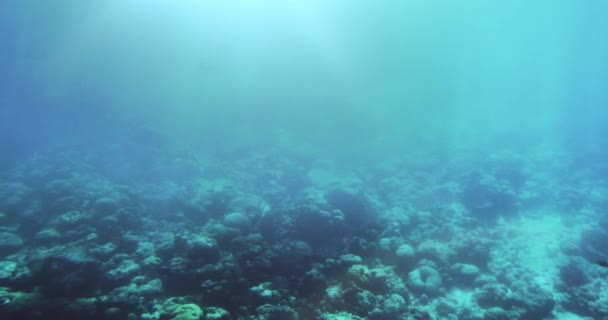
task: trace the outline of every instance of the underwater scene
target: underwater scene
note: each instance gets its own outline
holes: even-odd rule
[[[191,320],[550,320],[608,320],[608,1],[449,0],[0,0],[0,320],[64,319]]]

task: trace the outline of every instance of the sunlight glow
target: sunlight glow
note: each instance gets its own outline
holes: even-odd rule
[[[180,39],[188,43],[189,48],[196,47],[197,43],[211,39],[217,39],[216,43],[224,43],[228,45],[226,54],[237,55],[244,59],[259,59],[255,52],[263,51],[266,58],[273,59],[273,54],[289,52],[295,55],[310,52],[317,58],[325,60],[327,64],[334,63],[342,64],[349,60],[346,54],[347,50],[341,43],[339,34],[335,29],[332,9],[322,2],[314,0],[184,0],[177,1],[163,0],[134,0],[128,1],[114,0],[106,3],[106,16],[116,17],[120,16],[122,21],[119,25],[127,26],[124,32],[154,33],[161,37],[167,37],[171,40]]]

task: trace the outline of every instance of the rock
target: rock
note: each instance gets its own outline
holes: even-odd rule
[[[413,289],[422,293],[433,294],[439,294],[442,288],[443,282],[440,275],[438,271],[432,267],[428,265],[424,265],[420,267],[409,273],[408,278],[408,283],[411,287]]]
[[[107,197],[103,197],[98,199],[94,202],[93,207],[97,214],[106,215],[114,214],[118,209],[120,207],[118,202],[115,200]]]
[[[365,228],[370,224],[376,220],[377,216],[373,211],[366,198],[363,194],[355,190],[345,189],[336,189],[326,195],[326,199],[331,206],[341,211],[344,215],[346,224],[353,230],[358,231]]]
[[[62,234],[54,228],[46,228],[36,233],[36,234],[34,238],[38,243],[45,244],[56,243],[61,242],[62,238]]]
[[[56,225],[59,230],[64,231],[70,230],[87,223],[92,219],[90,214],[75,210],[71,210],[61,215],[52,221],[53,224]]]
[[[418,245],[416,249],[416,253],[420,258],[438,262],[442,262],[449,261],[449,259],[455,255],[455,252],[445,243],[433,240],[425,240]]]
[[[217,261],[220,257],[220,251],[215,240],[211,238],[204,236],[198,236],[188,239],[186,242],[186,246],[187,256],[194,260],[203,260],[209,263]]]
[[[96,306],[97,308],[98,299],[93,297],[91,298],[79,298],[75,299],[68,304],[65,307],[68,311],[76,313],[88,313],[95,312]]]
[[[399,246],[395,253],[398,257],[409,258],[413,258],[415,255],[415,250],[411,245],[407,244],[403,244]]]
[[[479,269],[477,266],[469,264],[460,264],[459,267],[460,272],[464,275],[471,276],[477,276],[479,273]]]
[[[0,312],[0,316],[3,315],[10,314],[14,312],[21,312],[31,310],[35,307],[40,305],[41,299],[40,295],[37,293],[29,293],[17,291],[13,291],[8,288],[0,287]]]
[[[0,264],[0,280],[10,280],[14,275],[17,268],[17,263],[13,261],[1,261]]]
[[[364,265],[354,265],[350,267],[347,273],[347,277],[356,284],[361,287],[368,286],[372,276],[370,271],[368,267]]]
[[[342,304],[343,300],[343,294],[342,289],[340,285],[336,285],[326,288],[325,291],[326,295],[330,303],[337,305]]]
[[[251,294],[253,299],[267,303],[272,302],[279,302],[280,298],[280,293],[277,291],[271,288],[272,282],[265,282],[250,288],[249,290]]]
[[[340,263],[347,266],[351,266],[357,264],[361,264],[362,262],[362,258],[359,256],[352,254],[345,254],[340,256]]]
[[[153,279],[146,283],[139,286],[138,286],[137,290],[138,294],[142,295],[143,296],[152,296],[163,293],[162,281],[159,279]]]
[[[463,199],[463,204],[469,209],[473,216],[476,216],[480,221],[487,222],[495,222],[500,215],[511,215],[516,212],[517,202],[516,193],[513,189],[513,187],[509,182],[489,174],[481,174],[479,175],[472,175],[464,186]]]
[[[85,255],[79,248],[72,248],[71,250],[67,250],[53,254],[44,258],[32,267],[33,275],[41,289],[43,295],[51,297],[79,297],[92,296],[100,286],[103,272],[102,274],[99,263]]]
[[[217,224],[210,226],[207,230],[212,237],[217,240],[220,245],[225,246],[227,245],[241,233],[239,229],[226,226],[222,224]]]
[[[207,320],[227,320],[231,319],[231,316],[229,312],[222,308],[218,307],[208,307],[206,308],[205,309],[205,317],[203,317]]]
[[[171,320],[198,320],[202,318],[203,312],[201,308],[197,305],[191,303],[189,304],[184,304],[178,305],[174,307],[171,313]]]
[[[247,228],[250,226],[251,222],[248,216],[243,213],[239,212],[232,212],[225,216],[223,220],[224,225],[242,230]]]
[[[491,320],[509,320],[510,318],[509,314],[506,311],[499,307],[492,307],[485,310],[485,312],[484,319]]]
[[[479,276],[480,272],[479,268],[476,265],[459,263],[454,265],[454,271],[453,277],[456,282],[460,285],[469,286],[473,286],[475,279]]]
[[[507,298],[509,294],[509,288],[504,285],[497,282],[487,282],[480,287],[475,289],[474,296],[473,296],[477,303],[480,307],[485,308],[500,307],[504,305],[504,302]]]
[[[407,308],[406,301],[401,295],[397,294],[391,294],[384,302],[384,306],[383,311],[389,314],[397,314],[406,310],[406,306]]]
[[[326,313],[322,315],[321,315],[320,319],[323,320],[362,320],[364,319],[360,317],[349,313],[343,312],[339,312],[341,313]]]
[[[117,266],[113,263],[109,265],[104,265],[104,267],[108,267],[113,268],[106,272],[106,277],[112,281],[121,282],[126,282],[128,281],[139,273],[141,269],[139,265],[134,261],[130,259],[123,259]]]
[[[0,207],[9,212],[13,213],[17,212],[21,209],[26,206],[29,197],[31,192],[29,188],[23,184],[19,183],[2,183],[0,186]]]
[[[114,243],[108,242],[107,243],[98,245],[92,246],[89,252],[95,256],[97,258],[103,261],[103,260],[107,260],[116,254],[117,247]]]
[[[559,273],[560,279],[566,286],[571,287],[579,287],[584,285],[590,282],[590,280],[583,269],[581,268],[582,262],[575,262],[573,261],[559,268]]]
[[[259,306],[256,310],[256,315],[255,320],[298,320],[299,316],[297,312],[291,308],[287,306],[279,306],[266,304]]]
[[[13,233],[5,231],[1,231],[0,234],[0,256],[8,255],[16,252],[22,248],[24,243],[20,237]]]

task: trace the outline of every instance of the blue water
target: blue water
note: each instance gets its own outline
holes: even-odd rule
[[[608,173],[606,140],[608,120],[608,4],[600,2],[544,1],[394,1],[162,0],[54,1],[0,1],[0,319],[277,319],[604,319],[608,314]]]

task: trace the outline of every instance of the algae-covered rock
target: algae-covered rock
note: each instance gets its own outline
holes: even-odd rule
[[[339,312],[341,313],[327,313],[323,314],[320,318],[322,320],[362,320],[364,319],[360,317],[349,313],[343,312]]]
[[[93,296],[101,286],[101,281],[104,275],[97,260],[89,256],[85,247],[77,246],[67,246],[65,247],[57,247],[57,250],[48,253],[30,262],[29,264],[32,271],[32,276],[37,279],[39,288],[44,296],[55,297],[82,297]]]
[[[266,304],[259,306],[256,310],[256,316],[252,319],[259,320],[299,320],[299,316],[297,312],[291,308],[287,306],[281,306],[275,305]]]
[[[209,308],[205,308],[205,315],[204,319],[207,320],[226,320],[230,319],[230,313],[226,310],[222,308],[216,307],[207,307]]]
[[[383,312],[389,315],[395,315],[401,312],[405,311],[407,306],[406,301],[401,295],[397,294],[390,294],[384,301]]]
[[[117,282],[118,283],[127,281],[137,275],[141,270],[140,266],[134,261],[125,257],[127,255],[117,255],[112,260],[108,262],[103,265],[106,270],[106,279]]]
[[[13,233],[4,231],[0,233],[0,255],[6,255],[11,254],[19,250],[23,247],[23,241],[20,237]]]
[[[71,312],[78,313],[89,313],[94,312],[97,306],[98,299],[94,297],[87,298],[78,298],[71,301],[66,305],[65,309]]]
[[[51,243],[61,242],[62,238],[62,234],[57,230],[56,229],[51,227],[52,228],[47,228],[40,230],[42,231],[37,232],[34,238],[35,239],[37,243],[43,244],[47,244],[47,245]]]
[[[401,257],[407,258],[411,258],[415,256],[415,250],[411,245],[407,244],[401,244],[397,249],[395,253],[396,256]]]
[[[203,315],[203,311],[199,306],[195,304],[190,303],[188,304],[184,304],[176,305],[171,312],[171,320],[197,320],[201,319]]]
[[[369,282],[372,276],[370,271],[368,267],[364,265],[358,264],[359,265],[354,265],[348,269],[347,276],[349,279],[359,286],[366,286]]]
[[[457,284],[461,286],[470,286],[474,284],[475,279],[479,276],[480,272],[479,268],[477,266],[470,264],[457,263],[453,266],[453,270],[452,274],[455,279]]]
[[[340,285],[335,285],[329,287],[325,289],[325,293],[329,302],[335,305],[337,305],[343,303],[343,290]]]
[[[8,312],[17,312],[30,309],[40,301],[40,295],[36,293],[31,293],[15,291],[12,291],[8,288],[4,287],[0,287],[0,306],[1,310]]]
[[[243,213],[239,212],[232,212],[225,216],[224,220],[223,221],[225,226],[236,228],[241,230],[246,228],[250,226],[251,222],[248,216]]]
[[[118,202],[114,199],[107,197],[101,197],[96,200],[93,205],[94,209],[96,212],[104,215],[113,214],[120,206]]]
[[[16,271],[17,267],[17,263],[13,261],[0,261],[0,280],[2,280],[11,279],[14,275]]]
[[[357,264],[361,264],[363,260],[362,259],[361,257],[353,254],[344,254],[339,257],[340,259],[339,258],[340,263],[345,264],[343,265],[351,266]]]
[[[439,293],[442,288],[443,283],[440,275],[438,271],[431,266],[425,265],[420,267],[409,273],[408,278],[408,282],[410,286],[413,290],[429,294],[435,294]]]

